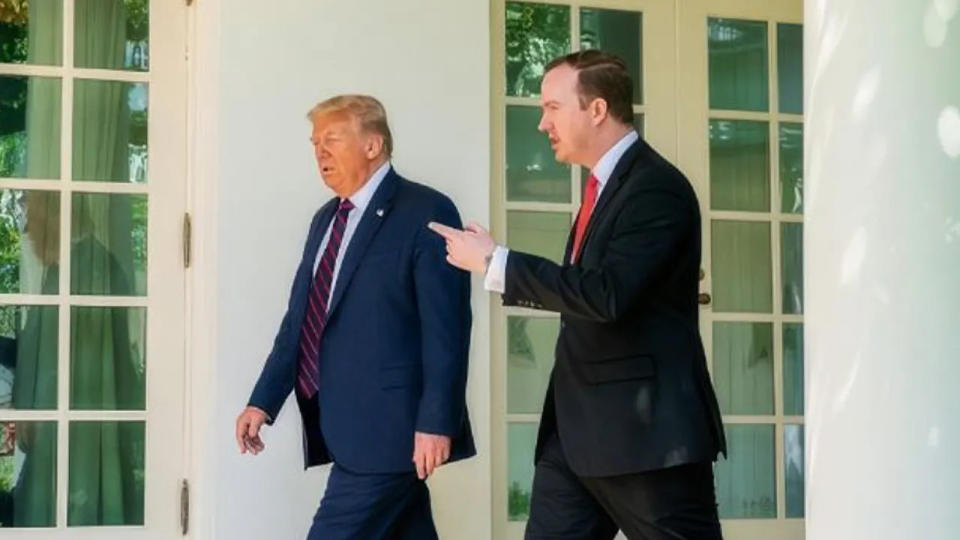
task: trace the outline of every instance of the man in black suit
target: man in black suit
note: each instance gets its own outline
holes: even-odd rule
[[[533,255],[497,246],[484,228],[472,223],[463,232],[436,223],[429,226],[447,239],[448,263],[486,276],[486,289],[502,293],[503,304],[560,312],[562,322],[556,350],[556,361],[545,401],[536,450],[536,468],[526,539],[612,539],[620,528],[632,539],[678,539],[709,540],[721,538],[711,463],[726,449],[720,414],[708,373],[698,327],[698,288],[701,248],[700,212],[694,191],[685,177],[637,135],[632,126],[632,83],[623,61],[600,51],[582,51],[555,60],[547,67],[541,90],[542,119],[538,128],[548,135],[557,160],[591,169],[578,218],[570,236],[562,265]]]

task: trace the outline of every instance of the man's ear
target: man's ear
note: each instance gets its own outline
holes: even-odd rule
[[[591,117],[592,124],[596,126],[602,123],[607,117],[609,113],[608,109],[608,105],[605,99],[601,98],[594,98],[588,106]]]
[[[384,144],[384,138],[380,135],[372,135],[367,138],[367,142],[365,150],[366,154],[369,159],[372,159],[378,156],[383,152]]]

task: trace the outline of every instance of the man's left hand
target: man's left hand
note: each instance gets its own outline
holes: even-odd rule
[[[447,252],[447,261],[458,268],[475,273],[485,273],[491,256],[496,248],[496,244],[487,230],[475,223],[470,223],[463,231],[435,222],[430,222],[427,226],[446,240]]]
[[[416,465],[417,472],[419,479],[424,480],[449,459],[451,448],[451,438],[448,436],[417,432],[415,434],[415,446],[414,450],[413,461]]]

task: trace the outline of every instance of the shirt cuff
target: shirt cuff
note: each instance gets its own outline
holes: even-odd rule
[[[505,273],[507,260],[509,252],[507,248],[498,245],[493,252],[491,260],[487,270],[484,282],[484,286],[487,291],[503,294],[505,291]]]

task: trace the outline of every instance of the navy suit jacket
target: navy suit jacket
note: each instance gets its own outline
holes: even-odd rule
[[[328,310],[327,325],[320,345],[319,418],[316,413],[317,402],[297,396],[303,421],[305,467],[335,462],[357,473],[390,473],[411,471],[415,431],[451,436],[452,440],[451,462],[476,454],[465,399],[471,318],[469,275],[447,264],[444,240],[426,227],[430,220],[461,228],[461,220],[453,203],[442,193],[402,178],[391,169],[373,196],[360,221],[343,258]],[[271,423],[296,385],[300,337],[316,255],[340,199],[334,198],[315,213],[292,289],[287,310],[266,363],[248,403],[267,412]]]

